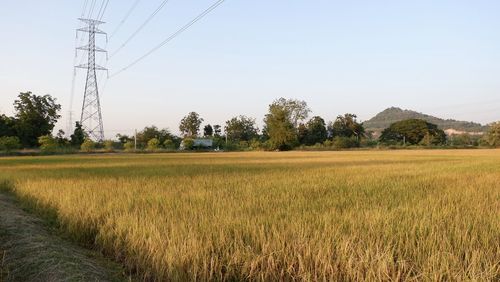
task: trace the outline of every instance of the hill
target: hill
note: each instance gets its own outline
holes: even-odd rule
[[[405,110],[395,107],[391,107],[381,112],[371,119],[364,122],[365,130],[370,131],[379,132],[388,127],[393,123],[403,120],[410,119],[422,119],[428,122],[435,124],[440,128],[444,130],[449,129],[453,129],[458,131],[471,132],[483,132],[487,130],[487,127],[475,122],[461,121],[450,119],[444,119],[425,114],[410,110]]]

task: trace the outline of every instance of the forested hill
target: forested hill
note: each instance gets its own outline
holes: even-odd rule
[[[390,126],[392,123],[408,119],[422,119],[434,124],[438,125],[438,127],[444,130],[449,129],[454,129],[459,131],[474,132],[483,132],[487,130],[487,127],[475,122],[460,121],[449,119],[443,119],[410,110],[405,110],[395,107],[391,107],[381,112],[371,119],[364,122],[365,129],[369,131],[380,131]]]

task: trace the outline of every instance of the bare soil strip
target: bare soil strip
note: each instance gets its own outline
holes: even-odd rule
[[[27,213],[18,206],[13,196],[0,191],[0,282],[7,281],[124,281],[123,269],[119,265],[105,259],[96,253],[77,246],[61,238],[46,228],[41,220]]]

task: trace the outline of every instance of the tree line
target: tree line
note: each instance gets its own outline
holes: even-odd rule
[[[61,129],[54,137],[53,132],[56,123],[60,118],[61,105],[51,95],[37,96],[30,92],[20,93],[14,104],[15,116],[0,115],[0,151],[13,151],[23,148],[38,148],[44,152],[79,151],[93,151],[99,148],[106,151],[123,150],[129,151],[142,150],[156,151],[161,150],[175,151],[180,148],[191,150],[204,148],[197,147],[195,140],[202,138],[211,140],[213,148],[228,150],[290,150],[298,148],[307,149],[339,149],[363,147],[392,146],[500,146],[500,122],[491,124],[489,132],[482,137],[472,136],[467,134],[448,136],[435,125],[420,119],[410,119],[394,123],[380,133],[367,132],[355,114],[348,113],[338,116],[332,121],[327,122],[320,116],[310,116],[312,112],[305,101],[281,98],[274,101],[268,106],[268,111],[263,120],[263,128],[259,129],[255,118],[242,115],[227,120],[224,125],[213,124],[204,124],[204,119],[196,112],[189,113],[179,123],[180,136],[175,135],[168,129],[160,129],[155,126],[148,126],[133,136],[118,133],[115,140],[96,142],[90,139],[80,123],[76,122],[73,134],[68,139]]]

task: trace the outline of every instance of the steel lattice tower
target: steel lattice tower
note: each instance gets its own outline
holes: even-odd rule
[[[99,29],[98,26],[105,23],[101,21],[92,19],[84,19],[80,18],[79,20],[86,24],[86,27],[78,29],[76,33],[81,32],[88,33],[88,45],[79,47],[78,46],[77,50],[88,52],[88,59],[87,64],[77,65],[76,68],[80,68],[87,69],[87,75],[83,102],[80,122],[86,133],[93,139],[97,141],[104,141],[104,131],[100,103],[97,76],[97,71],[107,71],[107,69],[96,64],[96,53],[98,52],[107,54],[107,51],[96,46],[96,34],[105,35],[107,41],[107,34]]]

